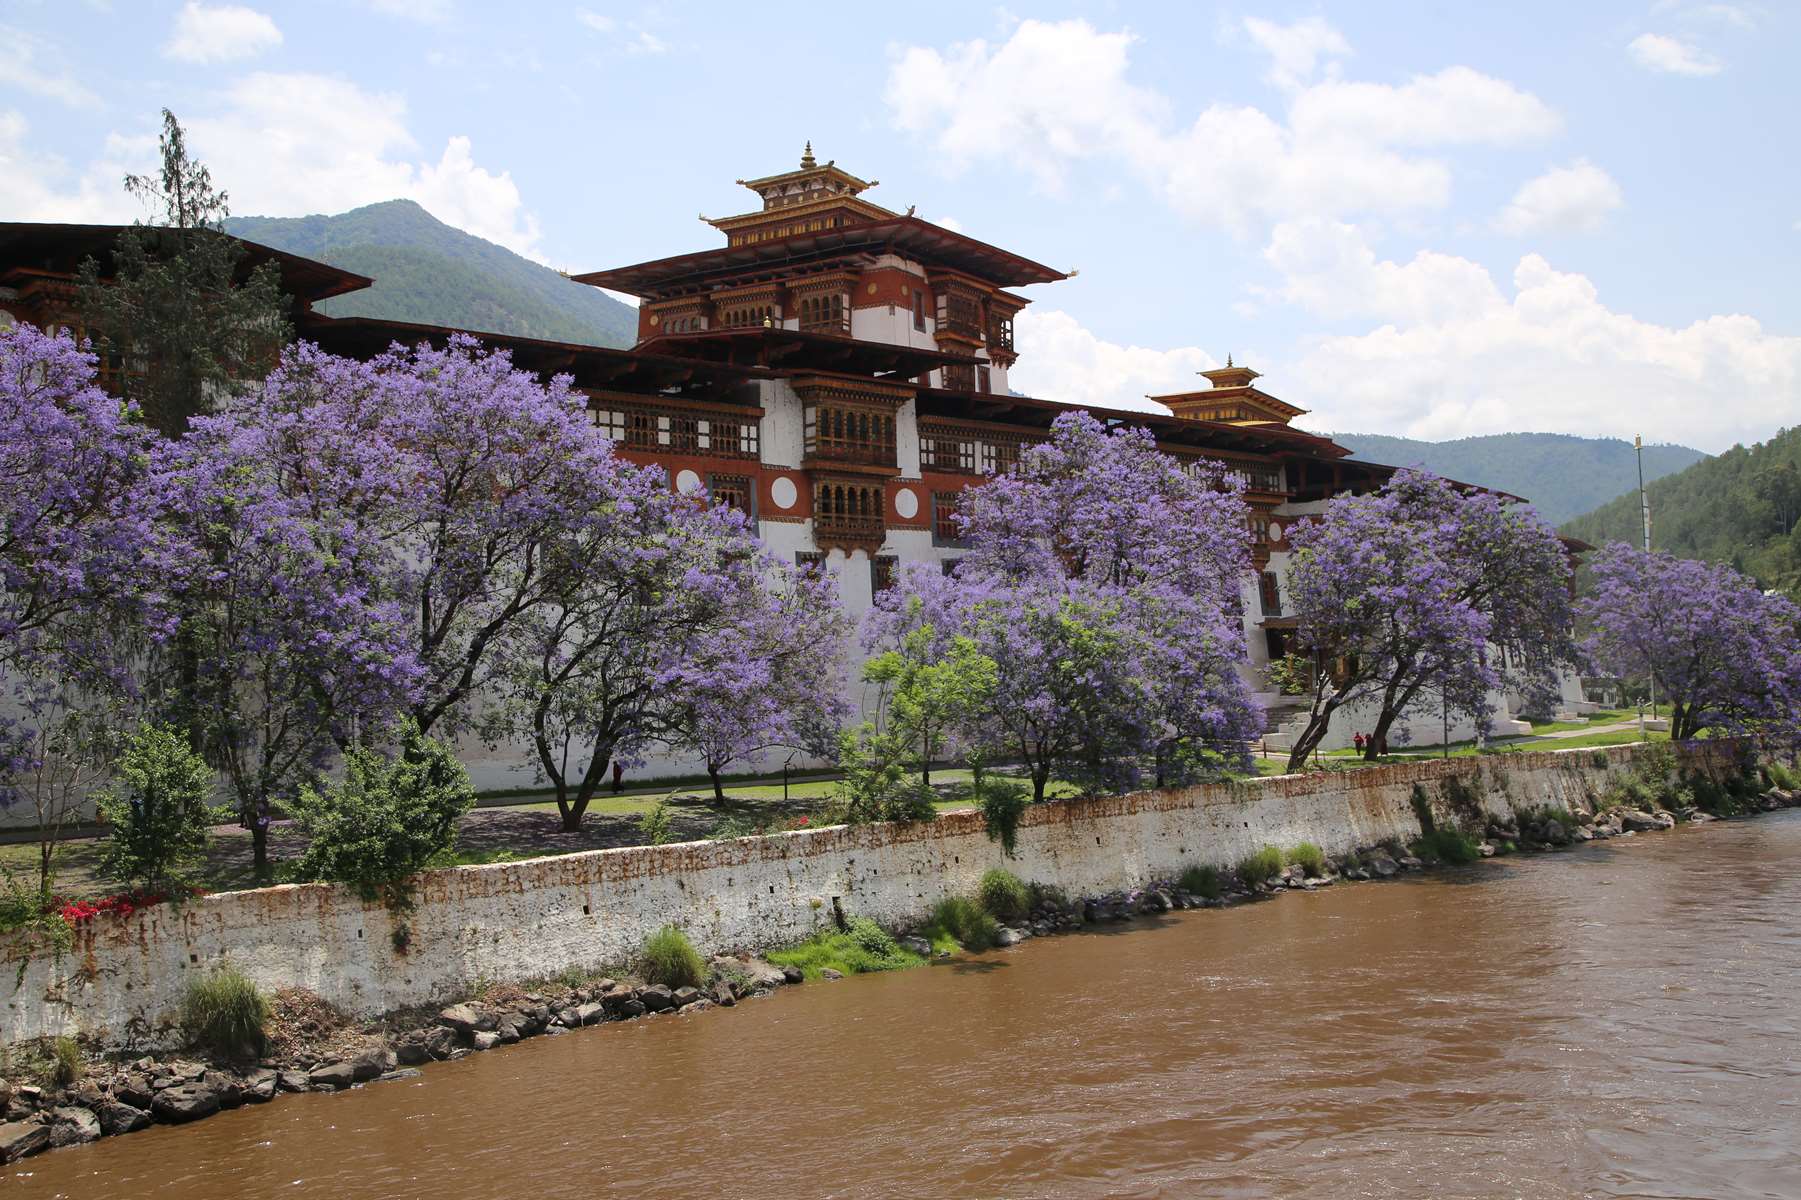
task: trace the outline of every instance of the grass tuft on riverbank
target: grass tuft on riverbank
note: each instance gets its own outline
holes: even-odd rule
[[[706,984],[708,974],[706,964],[685,934],[672,925],[665,925],[646,939],[638,963],[639,974],[647,983],[664,985],[673,988],[686,986],[698,988]]]
[[[181,1007],[181,1026],[190,1043],[223,1056],[242,1053],[261,1054],[266,1046],[266,1027],[272,1014],[270,1002],[247,976],[227,964],[188,984]]]
[[[999,924],[976,900],[953,896],[941,900],[934,908],[922,933],[932,944],[934,953],[967,951],[978,952],[993,947],[998,940]]]
[[[927,960],[899,945],[891,935],[872,920],[859,917],[851,919],[845,931],[823,931],[800,943],[765,955],[766,960],[774,965],[799,967],[808,981],[820,979],[827,968],[845,975],[904,969],[925,964]]]
[[[1468,836],[1454,829],[1438,828],[1426,834],[1412,844],[1410,848],[1415,855],[1424,861],[1449,865],[1466,865],[1474,862],[1481,856],[1478,844]]]

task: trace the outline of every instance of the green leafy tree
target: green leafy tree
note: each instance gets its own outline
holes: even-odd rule
[[[180,891],[193,883],[194,869],[203,861],[211,826],[223,816],[208,805],[214,774],[179,731],[171,727],[144,725],[130,738],[116,766],[118,783],[97,798],[99,809],[112,829],[101,868],[105,875],[149,891]]]
[[[125,190],[158,210],[154,224],[136,223],[122,231],[115,246],[110,278],[102,278],[100,265],[91,257],[81,267],[79,301],[83,318],[103,355],[115,368],[124,397],[138,402],[148,421],[168,437],[180,436],[192,417],[211,412],[222,398],[261,378],[275,366],[280,349],[292,335],[276,265],[267,262],[247,273],[241,270],[246,248],[223,230],[229,195],[215,188],[206,166],[188,156],[183,130],[174,115],[165,108],[160,142],[162,165],[157,175],[127,175]]]
[[[969,724],[992,697],[997,685],[998,665],[967,636],[953,637],[942,655],[937,651],[938,635],[931,626],[921,624],[903,635],[899,647],[870,659],[864,667],[863,678],[879,688],[878,708],[890,733],[907,748],[916,761],[922,784],[929,787],[931,763],[945,759],[956,732]]]
[[[322,790],[304,786],[293,804],[294,819],[312,840],[293,868],[297,878],[352,883],[367,899],[382,895],[397,904],[407,895],[406,880],[455,843],[460,819],[474,804],[475,794],[466,771],[446,744],[420,734],[410,721],[402,727],[398,752],[392,759],[373,748],[357,747],[347,753],[343,781]]]
[[[828,822],[854,824],[885,820],[907,822],[931,820],[936,815],[930,790],[909,778],[905,765],[909,756],[907,742],[871,721],[841,735],[838,756],[840,776],[824,814]]]
[[[1787,536],[1796,526],[1797,520],[1801,518],[1801,471],[1793,461],[1780,461],[1759,470],[1753,480],[1754,492],[1770,525],[1778,535]]]

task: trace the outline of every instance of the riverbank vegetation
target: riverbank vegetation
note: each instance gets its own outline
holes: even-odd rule
[[[665,925],[647,938],[640,953],[637,965],[638,972],[647,983],[675,988],[682,987],[699,987],[706,981],[707,969],[705,962],[686,935],[673,925]]]
[[[223,1058],[252,1057],[262,1054],[266,1041],[266,1027],[272,1013],[270,1002],[243,973],[225,965],[190,983],[183,1000],[179,1022],[191,1046],[209,1051]]]
[[[1240,860],[1236,869],[1237,877],[1247,885],[1255,886],[1272,880],[1281,874],[1286,864],[1283,852],[1275,846],[1266,846]]]
[[[775,965],[798,967],[809,981],[824,978],[827,971],[848,975],[902,969],[925,964],[927,956],[899,944],[893,936],[868,918],[856,917],[849,920],[845,929],[822,932],[798,944],[767,953],[764,958]]]

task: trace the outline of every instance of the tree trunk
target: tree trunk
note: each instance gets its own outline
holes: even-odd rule
[[[1043,802],[1046,785],[1048,781],[1048,766],[1041,768],[1034,768],[1032,776],[1033,784],[1033,800],[1034,804]]]
[[[1292,748],[1286,769],[1288,773],[1297,773],[1304,770],[1307,758],[1315,751],[1329,730],[1331,719],[1338,706],[1334,703],[1311,715],[1309,723]]]
[[[716,765],[709,763],[707,767],[707,772],[711,781],[716,802],[721,805],[726,802],[726,798],[719,769]]]
[[[253,846],[253,866],[256,877],[261,881],[265,881],[270,877],[271,871],[268,849],[268,821],[266,811],[254,815],[249,823]]]
[[[582,818],[586,807],[583,803],[569,806],[559,805],[562,831],[568,833],[580,833],[582,824]]]

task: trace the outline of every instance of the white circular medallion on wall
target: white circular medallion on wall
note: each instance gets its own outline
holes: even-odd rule
[[[910,520],[917,516],[919,509],[919,502],[917,494],[911,489],[902,487],[896,492],[894,498],[894,505],[897,515],[903,519]]]
[[[772,483],[770,492],[772,501],[777,508],[785,510],[792,509],[798,500],[798,492],[795,484],[791,478],[779,475]]]
[[[1269,540],[1273,542],[1279,542],[1283,540],[1283,535],[1284,531],[1282,525],[1278,523],[1271,523],[1268,529]]]
[[[676,488],[682,495],[694,495],[702,489],[702,481],[697,473],[688,469],[682,469],[676,476]]]

